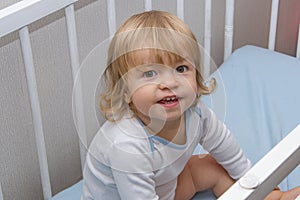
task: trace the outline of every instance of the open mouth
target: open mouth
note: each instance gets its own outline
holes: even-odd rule
[[[158,102],[159,104],[168,105],[173,105],[178,103],[179,101],[179,99],[175,96],[168,96],[170,97],[165,97],[159,101]]]

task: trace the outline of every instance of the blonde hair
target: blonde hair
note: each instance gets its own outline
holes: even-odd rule
[[[112,121],[116,121],[122,118],[129,109],[128,101],[125,100],[126,86],[126,80],[124,76],[135,63],[135,51],[140,50],[151,49],[156,55],[156,61],[161,62],[161,52],[168,52],[168,59],[176,59],[180,58],[188,61],[196,67],[196,78],[199,95],[202,95],[211,93],[215,87],[215,80],[211,79],[211,84],[207,86],[203,84],[204,80],[201,74],[200,49],[195,36],[184,22],[174,15],[163,11],[149,11],[134,15],[127,20],[117,31],[111,41],[108,51],[107,67],[104,74],[105,83],[107,84],[106,91],[100,98],[100,109],[104,114],[106,119]]]

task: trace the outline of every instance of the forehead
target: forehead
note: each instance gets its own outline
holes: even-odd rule
[[[137,50],[127,54],[126,59],[128,62],[129,68],[131,68],[142,65],[153,64],[161,64],[170,66],[174,64],[175,63],[183,61],[185,59],[173,53],[164,50],[156,49],[140,49],[142,50]]]

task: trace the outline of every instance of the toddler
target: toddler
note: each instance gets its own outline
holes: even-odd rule
[[[196,192],[211,188],[215,195],[219,196],[250,169],[251,165],[230,132],[209,108],[201,102],[200,97],[212,92],[216,84],[214,79],[210,80],[209,84],[205,84],[201,72],[200,48],[192,31],[178,18],[170,13],[159,11],[148,11],[131,17],[120,27],[112,39],[108,52],[107,67],[104,76],[107,86],[107,90],[101,97],[100,107],[107,120],[98,132],[90,145],[83,174],[84,178],[83,193],[82,200],[97,199],[105,200],[124,199],[128,200],[139,199],[147,200],[162,199],[191,199]],[[199,142],[209,153],[208,155],[192,155],[195,148]],[[272,199],[280,199],[284,193],[275,189],[267,198]]]

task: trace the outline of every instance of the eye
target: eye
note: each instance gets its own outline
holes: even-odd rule
[[[176,71],[179,73],[183,73],[187,71],[188,69],[188,67],[184,65],[182,65],[177,67],[176,66]]]
[[[151,71],[147,71],[143,73],[143,77],[150,78],[148,77],[153,77],[157,75],[157,74],[158,73],[153,70],[149,70]]]

